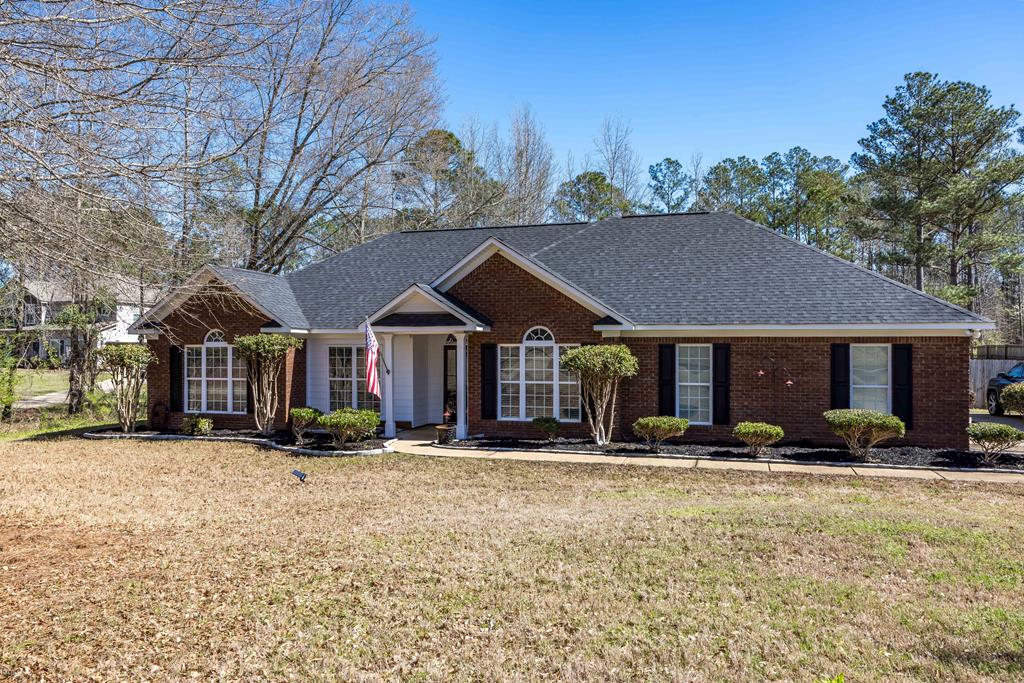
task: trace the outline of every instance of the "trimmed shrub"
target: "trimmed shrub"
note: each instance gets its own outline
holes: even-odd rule
[[[372,437],[380,423],[380,415],[372,410],[362,410],[350,408],[344,408],[319,417],[318,424],[331,435],[336,446],[342,446],[347,443],[355,441],[361,441]]]
[[[315,408],[302,407],[290,409],[290,414],[293,434],[297,444],[303,444],[306,440],[306,432],[316,424],[322,415],[321,411]]]
[[[970,440],[982,449],[982,461],[987,464],[992,465],[998,462],[1003,452],[1024,440],[1024,433],[1010,425],[994,423],[972,423],[967,430]]]
[[[634,433],[645,440],[649,449],[654,453],[659,453],[662,442],[667,439],[680,436],[687,430],[689,423],[687,419],[667,416],[650,416],[637,419],[632,426]]]
[[[1009,385],[1002,389],[1000,396],[1000,401],[1006,413],[1015,413],[1024,416],[1024,383],[1017,383]]]
[[[532,420],[532,424],[541,431],[545,433],[549,441],[554,441],[560,428],[560,423],[555,417],[537,417]]]
[[[830,429],[845,441],[852,455],[859,460],[867,460],[872,447],[885,440],[893,438],[902,438],[905,434],[905,427],[903,422],[895,416],[876,411],[861,409],[837,409],[824,412],[823,416]]]
[[[184,417],[182,421],[181,432],[186,435],[205,436],[210,434],[213,429],[213,423],[211,419],[193,415]]]
[[[784,437],[784,432],[781,427],[767,423],[759,422],[739,422],[733,430],[733,436],[747,444],[749,456],[756,458],[763,452],[764,448],[777,442]]]

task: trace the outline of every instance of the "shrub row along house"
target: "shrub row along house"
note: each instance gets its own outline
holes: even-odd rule
[[[189,413],[208,415],[218,427],[251,427],[244,366],[231,350],[233,337],[263,331],[303,337],[304,347],[290,352],[280,379],[279,423],[285,423],[289,408],[307,406],[328,411],[347,406],[380,410],[388,437],[400,428],[453,421],[457,436],[537,436],[532,418],[551,415],[563,423],[561,434],[586,436],[578,383],[560,367],[560,353],[579,344],[625,343],[639,360],[639,374],[622,382],[617,404],[617,435],[628,436],[632,422],[645,414],[688,417],[687,439],[727,439],[737,421],[761,420],[779,424],[792,440],[835,441],[821,416],[829,408],[861,407],[896,414],[907,424],[906,443],[937,447],[967,447],[968,357],[971,336],[994,326],[989,320],[802,244],[727,212],[625,217],[585,223],[391,233],[285,276],[208,266],[146,313],[132,329],[146,335],[158,362],[148,372],[150,420],[158,427],[176,428]],[[363,331],[370,322],[382,346],[382,401],[366,392]]]

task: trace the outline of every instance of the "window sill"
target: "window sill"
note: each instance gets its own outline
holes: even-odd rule
[[[516,423],[531,423],[536,418],[504,418],[500,417],[495,420],[499,422]],[[561,419],[557,421],[561,424],[579,424],[583,421],[578,419],[574,420],[563,420]]]
[[[183,414],[194,415],[246,415],[250,413],[244,411],[240,412],[236,411],[205,411],[183,410]]]

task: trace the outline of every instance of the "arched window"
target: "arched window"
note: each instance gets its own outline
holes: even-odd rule
[[[560,368],[561,353],[575,345],[557,345],[553,333],[547,328],[538,326],[529,329],[522,338],[522,345],[500,345],[499,350],[499,420],[531,420],[537,417],[555,417],[561,421],[580,421],[580,395],[578,381],[569,373]]]
[[[247,372],[245,360],[234,353],[234,348],[227,343],[225,333],[216,329],[208,332],[202,345],[186,346],[185,381],[186,397],[185,412],[222,413],[245,413],[247,409]]]
[[[554,336],[547,328],[541,327],[533,327],[526,332],[523,338],[524,343],[542,342],[554,343]]]

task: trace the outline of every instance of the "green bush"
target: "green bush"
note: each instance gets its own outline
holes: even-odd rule
[[[1003,452],[1024,440],[1024,433],[1010,425],[994,423],[972,423],[967,429],[970,440],[982,449],[982,461],[990,465],[997,463]]]
[[[323,412],[315,408],[301,407],[299,408],[294,408],[290,410],[291,426],[294,437],[297,444],[301,444],[305,442],[306,438],[306,432],[317,423]]]
[[[689,424],[688,419],[666,416],[650,416],[637,419],[632,426],[634,433],[645,440],[650,450],[655,453],[659,453],[662,442],[667,439],[680,436],[685,432]]]
[[[1000,401],[1006,413],[1015,413],[1020,415],[1024,415],[1024,383],[1017,383],[1006,386],[1000,393]]]
[[[532,420],[533,425],[546,434],[548,441],[554,441],[560,428],[560,423],[555,417],[537,417]]]
[[[182,420],[181,433],[188,435],[205,436],[210,434],[213,429],[213,423],[211,419],[198,416],[187,416]]]
[[[733,430],[733,436],[742,441],[747,445],[750,457],[757,457],[763,452],[764,448],[781,440],[784,436],[784,432],[781,427],[767,423],[759,422],[739,422]]]
[[[319,425],[331,434],[336,446],[340,447],[349,442],[365,440],[372,437],[380,423],[380,416],[373,410],[359,410],[351,408],[344,408],[322,416],[318,420]]]
[[[823,416],[830,429],[845,441],[852,455],[858,460],[867,460],[872,447],[885,440],[893,438],[902,438],[905,434],[905,427],[903,422],[895,416],[876,411],[860,409],[837,409],[824,412]]]

